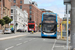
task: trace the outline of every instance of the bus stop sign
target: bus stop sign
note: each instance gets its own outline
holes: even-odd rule
[[[64,4],[71,4],[71,0],[64,0]]]

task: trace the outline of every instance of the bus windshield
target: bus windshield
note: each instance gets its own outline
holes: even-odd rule
[[[29,25],[28,24],[29,28],[34,28],[34,25]]]
[[[56,16],[54,15],[48,14],[50,15],[44,14],[43,19],[43,23],[56,23]]]
[[[56,22],[56,14],[44,14],[43,17],[43,21],[42,25],[43,23],[42,27],[43,26],[42,30],[44,31],[42,32],[48,32],[52,33],[56,31],[56,25],[57,27]]]
[[[47,24],[43,24],[43,32],[47,32],[52,33],[56,31],[56,24],[50,24],[52,25]]]

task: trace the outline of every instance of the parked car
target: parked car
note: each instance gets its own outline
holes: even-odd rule
[[[22,32],[22,29],[18,29],[17,32]]]
[[[11,29],[9,28],[5,28],[4,33],[4,34],[7,33],[11,33]]]
[[[22,32],[26,32],[24,31],[26,30],[22,29],[21,28]]]
[[[24,29],[22,29],[22,32],[26,32],[26,30]]]
[[[23,29],[18,29],[17,32],[25,32],[25,30]]]

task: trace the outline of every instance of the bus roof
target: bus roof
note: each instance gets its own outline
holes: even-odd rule
[[[34,21],[30,21],[27,23],[36,23]]]
[[[42,22],[43,20],[43,15],[46,14],[56,14],[56,19],[57,17],[57,13],[53,13],[45,12],[47,13],[42,13]],[[56,20],[57,22],[57,19]]]
[[[51,13],[48,12],[44,13],[41,14],[58,14],[56,13]]]

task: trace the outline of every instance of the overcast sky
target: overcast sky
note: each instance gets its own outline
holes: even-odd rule
[[[47,10],[50,10],[58,14],[59,14],[59,15],[61,18],[64,17],[65,5],[63,4],[63,0],[33,0],[31,1],[36,1],[38,5],[38,8],[43,8]]]

